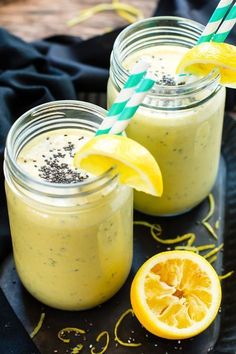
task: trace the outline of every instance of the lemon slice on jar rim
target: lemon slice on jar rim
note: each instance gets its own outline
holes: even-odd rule
[[[163,191],[163,185],[161,171],[155,159],[147,149],[140,144],[133,140],[124,136],[104,134],[105,135],[96,136],[84,144],[74,156],[74,166],[81,168],[91,173],[96,176],[100,175],[104,173],[114,166],[115,168],[114,173],[118,173],[120,182],[136,189],[155,196],[161,196]]]
[[[220,83],[225,86],[228,87],[236,88],[236,46],[225,43],[210,42],[206,42],[195,46],[187,51],[185,55],[183,56],[176,69],[176,74],[182,74],[186,73],[193,74],[197,76],[207,76],[213,69],[218,68],[220,75]]]
[[[155,255],[146,261],[140,268],[133,279],[130,296],[133,310],[140,323],[149,331],[155,335],[168,339],[183,339],[192,337],[204,331],[214,320],[218,312],[221,301],[221,287],[219,278],[216,272],[209,262],[201,256],[193,252],[187,251],[167,251]]]

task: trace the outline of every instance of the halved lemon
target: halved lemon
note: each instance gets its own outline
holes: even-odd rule
[[[186,73],[194,74],[196,75],[205,76],[211,72],[214,68],[218,68],[220,75],[220,83],[225,86],[236,87],[236,46],[224,43],[206,42],[195,46],[189,50],[185,54],[178,65],[176,71],[177,74]]]
[[[135,315],[143,326],[149,331],[157,336],[169,339],[183,339],[195,336],[207,328],[214,320],[218,312],[221,301],[221,287],[218,275],[210,264],[206,259],[199,255],[189,251],[168,251],[155,255],[143,264],[134,277],[131,288],[131,302]]]
[[[138,190],[157,196],[161,196],[163,189],[162,175],[158,165],[155,159],[147,149],[135,141],[124,136],[112,135],[102,135],[93,138],[83,145],[79,151],[75,155],[74,162],[75,167],[79,167],[97,176],[105,172],[114,165],[116,173],[119,173],[119,178],[120,182],[128,185]]]

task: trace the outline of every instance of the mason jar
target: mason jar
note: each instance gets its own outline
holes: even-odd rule
[[[106,111],[92,104],[78,101],[57,101],[38,106],[25,113],[14,123],[9,132],[6,143],[4,167],[6,192],[13,249],[15,263],[18,274],[25,288],[36,298],[45,304],[59,309],[70,310],[78,310],[91,308],[105,301],[115,294],[124,283],[129,273],[132,260],[132,214],[133,206],[132,189],[118,183],[118,178],[113,168],[98,177],[92,177],[87,180],[71,183],[58,183],[47,180],[36,178],[34,174],[25,170],[19,162],[20,153],[30,145],[33,152],[32,156],[34,167],[39,154],[34,142],[47,134],[51,137],[56,136],[69,136],[71,132],[81,134],[81,131],[92,136],[106,115]]]
[[[128,136],[145,146],[155,157],[162,171],[164,192],[161,198],[151,196],[144,193],[135,191],[134,198],[134,207],[141,212],[154,215],[174,215],[186,212],[202,201],[212,189],[216,178],[219,162],[225,99],[225,88],[219,85],[219,75],[217,70],[213,70],[210,74],[204,77],[178,76],[174,82],[168,73],[158,82],[147,96],[131,121],[126,131]],[[155,17],[140,21],[124,29],[116,39],[111,56],[110,77],[107,90],[109,107],[124,84],[134,63],[144,57],[148,61],[151,57],[157,70],[161,71],[165,60],[165,66],[171,70],[176,67],[181,57],[187,50],[195,45],[203,29],[203,25],[187,19],[176,17]],[[158,54],[162,52],[163,58]]]

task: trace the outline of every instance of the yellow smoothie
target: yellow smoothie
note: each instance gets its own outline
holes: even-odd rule
[[[156,74],[157,84],[151,96],[146,97],[144,104],[140,106],[134,117],[131,121],[126,131],[127,135],[145,146],[155,157],[162,171],[164,187],[162,198],[156,198],[141,192],[135,192],[134,205],[136,209],[145,213],[155,215],[174,215],[187,211],[196,205],[207,196],[213,185],[216,177],[219,161],[225,98],[225,89],[222,87],[212,94],[210,89],[204,88],[205,99],[202,99],[203,91],[196,89],[193,95],[173,96],[171,89],[176,86],[179,91],[192,84],[197,85],[198,78],[191,76],[178,77],[175,73],[176,67],[181,58],[188,49],[184,46],[170,45],[157,45],[141,49],[127,56],[122,64],[125,69],[130,70],[136,62],[143,58],[150,63],[151,69]],[[117,94],[118,89],[110,78],[108,85],[108,107],[112,104]],[[161,93],[161,86],[166,93],[170,87],[170,94],[160,101]],[[155,89],[159,90],[159,97],[155,96]]]
[[[130,270],[132,259],[132,190],[125,186],[118,186],[116,182],[107,184],[105,188],[96,188],[93,193],[86,192],[86,182],[90,182],[95,178],[86,173],[73,167],[73,158],[74,154],[84,142],[91,138],[92,133],[86,130],[64,128],[43,133],[32,139],[23,147],[18,156],[17,163],[24,173],[39,181],[50,183],[76,185],[81,182],[84,186],[84,192],[72,197],[65,189],[65,198],[54,198],[29,191],[23,191],[20,186],[16,186],[6,177],[6,189],[14,255],[17,271],[24,285],[33,296],[47,305],[60,309],[73,310],[79,310],[93,307],[109,299],[123,284],[127,277]]]

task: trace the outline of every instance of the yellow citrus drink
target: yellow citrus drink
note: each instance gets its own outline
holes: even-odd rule
[[[108,85],[108,107],[112,104],[121,86],[117,66],[129,71],[137,61],[144,59],[150,63],[151,70],[156,73],[157,83],[150,95],[146,98],[131,121],[126,131],[127,135],[140,143],[148,149],[156,159],[160,167],[163,178],[163,195],[159,198],[150,196],[141,192],[135,192],[135,208],[145,213],[155,215],[173,215],[182,213],[192,208],[204,199],[212,188],[217,174],[220,153],[225,97],[225,89],[218,85],[217,73],[211,73],[208,77],[180,76],[175,74],[176,68],[181,59],[191,45],[191,41],[186,40],[181,24],[176,20],[171,28],[171,19],[166,25],[165,30],[158,26],[159,22],[166,22],[157,18],[142,21],[132,27],[132,34],[136,28],[136,47],[132,44],[132,49],[128,50],[122,55],[125,50],[121,48],[118,53],[118,44],[123,39],[122,34],[114,48],[112,59],[113,64]],[[154,23],[161,33],[165,33],[165,40],[154,32]],[[124,35],[128,43],[130,32],[126,29]],[[198,28],[196,23],[191,21],[192,26],[189,30],[190,35],[194,25]],[[147,30],[151,33],[149,37],[147,35]],[[144,41],[144,35],[148,37],[146,41]]]
[[[14,254],[17,271],[24,285],[34,297],[46,304],[59,309],[76,310],[90,308],[104,302],[117,292],[127,278],[132,263],[132,191],[129,187],[117,185],[117,179],[106,174],[99,179],[92,176],[80,169],[73,167],[73,156],[82,144],[90,139],[95,134],[87,129],[64,128],[45,131],[29,140],[20,151],[16,159],[16,166],[30,181],[27,188],[14,181],[11,177],[11,166],[8,159],[5,164],[6,190],[10,223]],[[32,180],[38,186],[37,190],[33,187]]]

